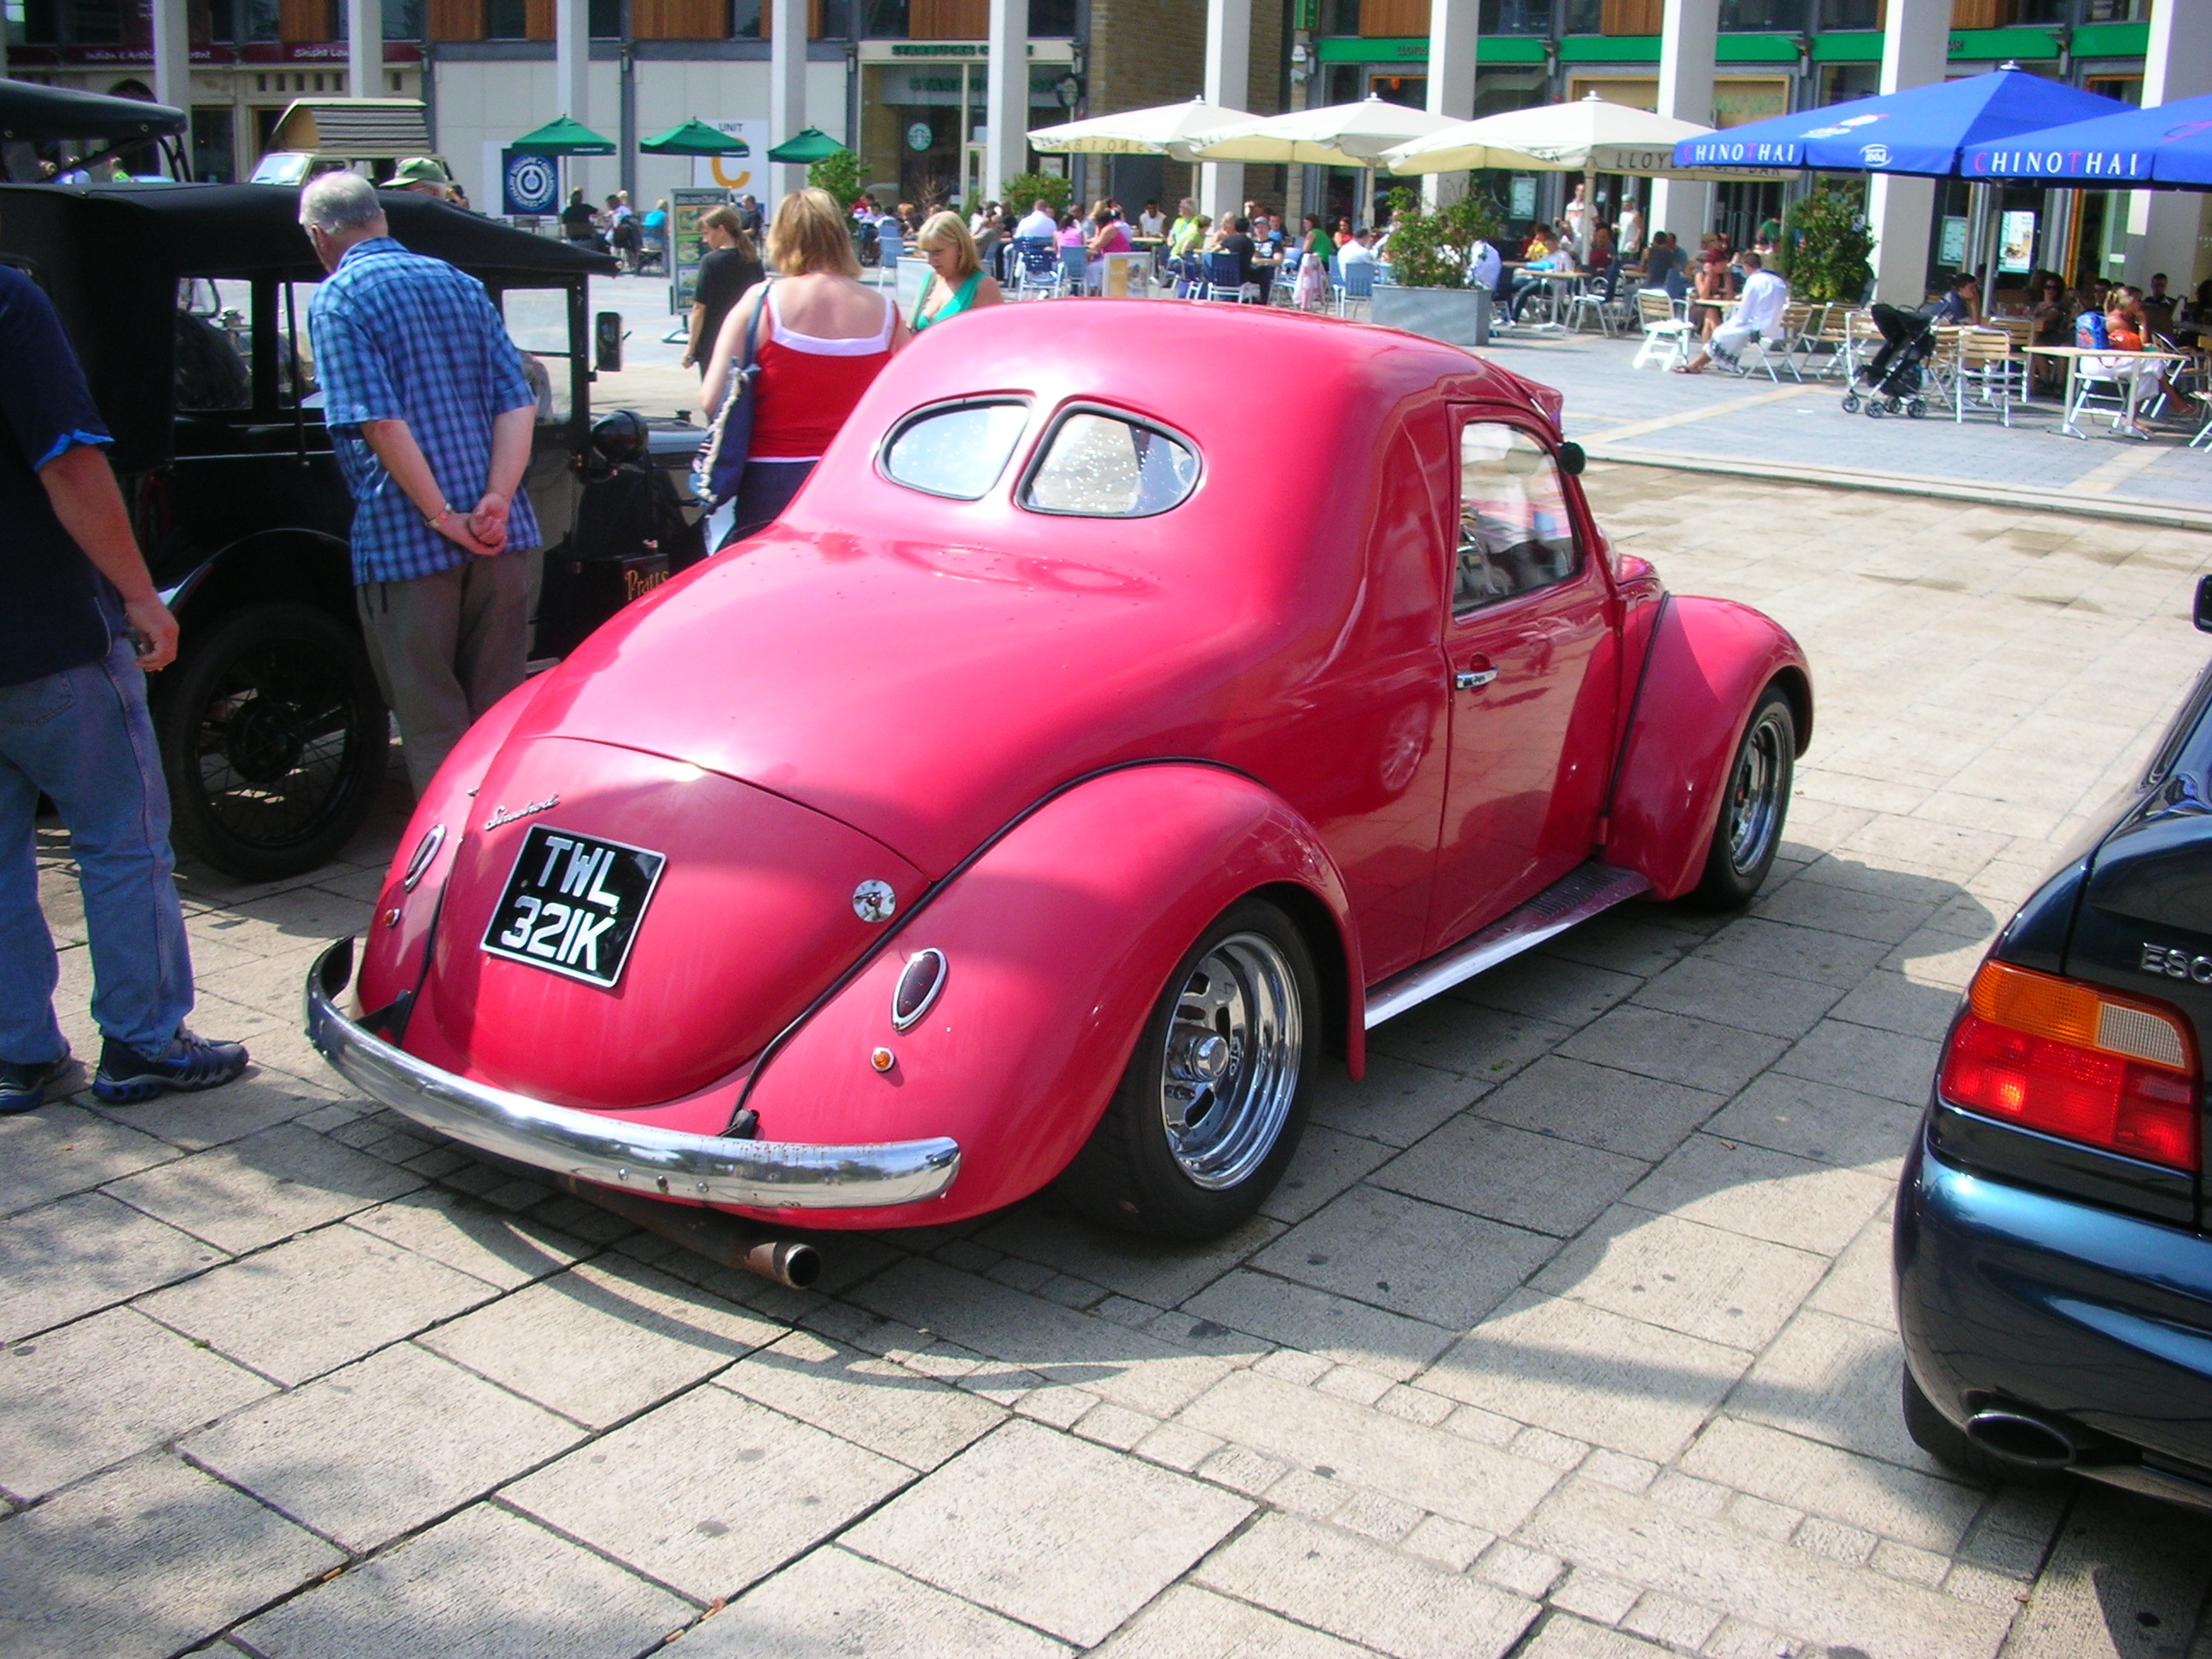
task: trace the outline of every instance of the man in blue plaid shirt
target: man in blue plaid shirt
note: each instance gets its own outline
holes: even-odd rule
[[[530,453],[538,403],[501,319],[480,283],[442,261],[411,253],[392,237],[374,188],[360,176],[338,171],[315,179],[302,191],[301,221],[329,276],[309,306],[309,335],[328,428],[355,503],[350,554],[358,606],[378,683],[398,719],[410,778],[418,796],[469,725],[525,678],[529,577],[526,555],[539,540],[528,499],[517,492]]]

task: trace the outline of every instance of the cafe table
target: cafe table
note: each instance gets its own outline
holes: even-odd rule
[[[2193,355],[2170,351],[2124,351],[2109,348],[2034,345],[2027,348],[2026,355],[2062,360],[2068,365],[2062,422],[2053,433],[2086,440],[2090,435],[2075,423],[2080,382],[2085,378],[2082,366],[2085,360],[2124,358],[2131,364],[2160,362],[2181,365],[2195,361]],[[2141,399],[2143,376],[2136,374],[2127,376],[2127,400],[2124,416],[2127,426],[2133,428]]]

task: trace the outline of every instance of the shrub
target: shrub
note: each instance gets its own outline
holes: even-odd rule
[[[1072,198],[1073,186],[1070,179],[1054,174],[1038,173],[1023,173],[1004,181],[998,200],[1018,216],[1025,214],[1035,201],[1046,200],[1055,213],[1066,208]]]
[[[1389,258],[1396,282],[1406,287],[1457,289],[1464,287],[1468,249],[1478,240],[1495,240],[1503,222],[1494,201],[1470,193],[1432,212],[1425,210],[1419,190],[1407,187],[1391,193]]]
[[[841,151],[809,165],[807,177],[808,185],[823,189],[842,208],[849,207],[860,197],[862,169],[860,156],[849,151]]]
[[[1780,267],[1796,299],[1811,303],[1856,302],[1874,278],[1869,258],[1874,242],[1865,222],[1862,190],[1856,186],[1837,187],[1825,185],[1787,210],[1780,248]]]

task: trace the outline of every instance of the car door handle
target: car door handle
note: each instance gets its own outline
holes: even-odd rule
[[[1464,690],[1480,688],[1494,681],[1499,675],[1496,668],[1470,669],[1457,671],[1453,679],[1456,690]]]

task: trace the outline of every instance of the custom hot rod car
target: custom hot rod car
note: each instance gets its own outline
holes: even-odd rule
[[[1605,908],[1638,895],[1740,905],[1768,872],[1813,713],[1806,661],[1780,627],[1739,605],[1667,595],[1650,564],[1609,547],[1577,484],[1581,451],[1559,439],[1557,395],[1447,346],[1363,325],[1250,311],[1107,301],[992,310],[921,337],[879,377],[781,520],[632,605],[472,728],[418,805],[376,906],[353,992],[351,939],[331,946],[309,977],[310,1031],[336,1069],[394,1109],[464,1142],[582,1182],[782,1224],[848,1229],[944,1222],[999,1207],[1054,1182],[1085,1212],[1163,1237],[1211,1236],[1249,1214],[1290,1159],[1325,1048],[1359,1074],[1365,1029]],[[1215,368],[1267,365],[1265,396]]]

